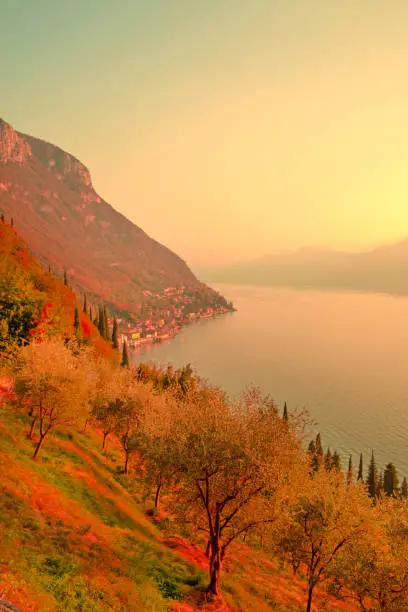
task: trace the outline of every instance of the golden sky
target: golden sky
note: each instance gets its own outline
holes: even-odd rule
[[[194,267],[253,258],[273,251],[311,245],[324,245],[347,249],[367,248],[380,242],[392,242],[408,235],[408,1],[398,0],[149,0],[94,0],[57,3],[51,0],[17,0],[4,9],[0,21],[0,70],[2,86],[0,116],[22,131],[47,139],[76,155],[89,167],[99,194],[155,238],[176,251]]]

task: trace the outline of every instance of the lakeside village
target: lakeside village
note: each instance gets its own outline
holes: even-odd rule
[[[161,342],[174,336],[185,326],[194,322],[230,312],[235,310],[232,302],[227,302],[223,296],[198,289],[182,286],[180,287],[167,287],[162,293],[154,294],[147,290],[143,291],[145,301],[137,316],[131,320],[117,319],[119,335],[118,339],[121,346],[125,341],[130,349],[136,350],[147,344]]]

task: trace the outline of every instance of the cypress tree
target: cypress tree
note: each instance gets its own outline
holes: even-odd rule
[[[288,415],[287,404],[285,400],[284,404],[283,415],[283,417],[282,417],[284,421],[288,421]]]
[[[340,456],[337,452],[336,449],[335,451],[332,458],[332,465],[339,473],[341,470],[341,463]]]
[[[385,494],[389,496],[394,496],[397,494],[399,485],[397,471],[393,463],[388,463],[384,471],[383,485]]]
[[[10,222],[11,227],[14,227],[14,220],[12,216]]]
[[[311,440],[308,446],[308,450],[311,455],[314,455],[315,453],[315,441],[313,440]]]
[[[316,445],[314,440],[311,440],[308,447],[308,450],[310,454],[310,464],[313,470],[313,471],[317,471],[318,467],[319,467],[316,454]]]
[[[74,313],[74,324],[73,322],[75,333],[75,335],[79,341],[81,334],[80,321],[78,308],[76,306]]]
[[[330,449],[330,447],[328,447],[325,458],[324,462],[326,471],[330,471],[331,470],[333,466],[332,461],[332,455]]]
[[[3,212],[1,215],[1,220],[3,224],[5,221],[5,217]]]
[[[315,443],[315,451],[319,461],[322,461],[324,456],[324,453],[322,444],[321,437],[320,433],[317,433]]]
[[[353,479],[353,470],[352,457],[350,454],[349,460],[347,474],[347,484],[350,485]]]
[[[83,309],[83,313],[86,314],[87,314],[87,295],[85,291],[84,294]]]
[[[99,305],[98,308],[98,329],[100,334],[104,339],[104,324],[103,311],[101,305]]]
[[[122,360],[121,365],[122,367],[126,367],[129,366],[129,358],[128,356],[127,343],[125,339],[122,346]]]
[[[104,338],[107,342],[108,341],[110,340],[109,335],[109,329],[107,313],[106,308],[107,307],[103,306],[103,322],[104,334]]]
[[[384,478],[385,472],[380,472],[378,473],[377,482],[376,493],[376,497],[380,497],[381,492],[385,491],[384,490]]]
[[[115,316],[113,323],[112,336],[112,342],[113,348],[117,349],[119,348],[118,341],[118,331],[117,320]]]
[[[375,459],[373,450],[372,455],[370,460],[366,482],[369,496],[373,498],[377,495],[378,481],[378,473]]]
[[[74,311],[74,323],[73,323],[75,330],[78,330],[80,326],[79,313],[77,306]]]
[[[401,491],[401,496],[403,499],[407,499],[408,497],[408,483],[406,477],[404,477],[402,482]]]
[[[92,308],[90,304],[89,309],[89,318],[92,323],[93,318],[92,320]]]
[[[68,279],[66,270],[64,270],[64,285],[67,286],[68,286]]]
[[[361,453],[360,452],[359,468],[358,470],[357,481],[362,481],[363,479],[363,454]]]

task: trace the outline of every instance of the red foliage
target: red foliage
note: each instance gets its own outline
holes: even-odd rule
[[[195,545],[180,537],[174,537],[163,540],[163,543],[191,563],[206,571],[208,570],[208,560],[201,548],[199,546]]]
[[[91,328],[87,321],[83,320],[81,320],[81,326],[82,334],[84,338],[90,338],[91,336]]]

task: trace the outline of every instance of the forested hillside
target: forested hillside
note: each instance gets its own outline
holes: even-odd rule
[[[271,397],[250,386],[236,400],[197,377],[190,367],[162,370],[144,364],[134,367],[123,361],[80,310],[72,290],[41,268],[11,226],[0,222],[0,321],[1,327],[0,450],[0,596],[22,611],[65,610],[193,611],[274,610],[408,610],[408,513],[406,480],[400,488],[393,470],[387,468],[381,478],[372,456],[367,475],[350,464],[345,472],[337,454],[324,454],[320,435],[307,446],[304,433],[306,415],[277,407]]]

